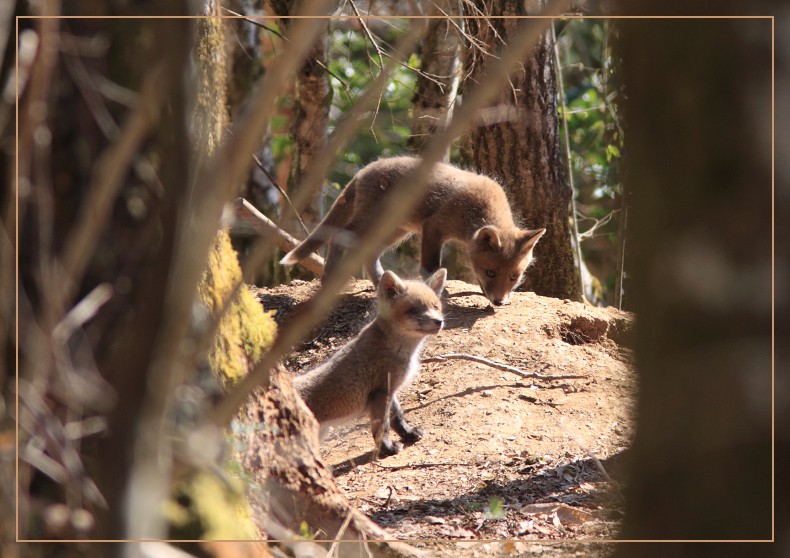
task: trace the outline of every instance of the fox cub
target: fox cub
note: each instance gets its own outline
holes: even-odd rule
[[[434,273],[440,266],[441,250],[445,242],[455,240],[466,247],[475,274],[485,296],[496,306],[507,302],[511,291],[522,281],[523,274],[532,259],[532,252],[536,243],[545,232],[544,228],[532,230],[521,229],[515,225],[507,198],[501,186],[492,179],[439,162],[433,169],[424,192],[409,218],[394,232],[389,241],[365,267],[369,278],[377,285],[384,272],[379,258],[384,250],[414,233],[421,233],[421,267],[424,274]],[[330,273],[356,238],[362,238],[383,208],[385,195],[395,189],[398,183],[419,164],[419,159],[411,157],[382,158],[366,166],[355,175],[337,199],[323,220],[309,236],[280,261],[285,265],[295,264],[325,243],[329,244],[325,273]]]
[[[425,281],[403,281],[391,271],[384,272],[378,284],[378,310],[376,318],[326,362],[314,369],[294,379],[294,387],[320,423],[322,436],[328,427],[355,418],[364,412],[368,413],[378,456],[395,455],[404,445],[389,438],[390,425],[405,443],[414,443],[423,437],[422,428],[409,426],[405,421],[397,396],[399,390],[410,383],[419,372],[419,352],[427,336],[436,334],[443,328],[443,317],[440,298],[446,280],[446,270],[442,268]]]

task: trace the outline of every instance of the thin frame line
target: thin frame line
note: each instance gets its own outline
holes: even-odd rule
[[[576,542],[593,543],[618,543],[638,542],[661,543],[665,542],[732,543],[738,542],[755,543],[775,542],[775,23],[775,15],[758,15],[620,16],[615,15],[599,16],[570,15],[558,17],[536,15],[532,16],[494,16],[495,19],[656,19],[686,19],[695,20],[718,19],[771,19],[771,25],[771,198],[771,275],[772,279],[771,298],[772,302],[771,321],[771,357],[772,395],[771,399],[772,419],[771,431],[772,463],[772,519],[770,539],[577,539],[560,540],[540,539],[529,542],[538,543]],[[200,542],[204,539],[72,539],[20,539],[19,504],[19,326],[19,112],[19,19],[64,19],[206,19],[210,18],[231,19],[264,19],[264,16],[194,15],[150,16],[63,15],[53,16],[25,15],[15,17],[16,44],[16,131],[15,180],[16,184],[15,231],[15,280],[16,390],[15,399],[16,421],[16,543],[61,542],[87,542],[91,543],[122,542]],[[393,16],[318,15],[314,16],[277,16],[285,19],[490,19],[492,16]],[[217,542],[294,542],[289,539],[205,539]],[[455,542],[443,539],[381,539],[381,542]],[[471,539],[457,542],[499,542],[529,540],[525,539]],[[328,539],[320,542],[335,541]]]
[[[775,539],[775,17],[771,17],[771,43],[772,47],[771,58],[771,153],[771,200],[772,204],[771,215],[771,276],[772,280],[771,295],[771,368],[772,382],[771,411],[772,487],[772,539]]]
[[[20,490],[19,473],[19,354],[20,350],[19,337],[19,170],[19,71],[19,18],[17,17],[15,23],[15,42],[17,46],[15,54],[15,91],[16,95],[15,112],[15,184],[16,188],[15,203],[15,336],[16,349],[15,354],[16,375],[15,390],[15,438],[16,442],[15,467],[15,488],[16,502],[15,511],[16,523],[15,527],[16,541],[19,542],[20,532],[19,507]]]
[[[773,20],[776,16],[770,15],[699,15],[679,16],[663,15],[649,16],[623,15],[589,16],[568,14],[559,16],[529,15],[492,16],[476,15],[463,16],[457,15],[445,16],[439,15],[371,15],[306,15],[270,16],[259,16],[208,15],[204,16],[196,15],[164,15],[156,16],[134,15],[117,16],[103,15],[87,15],[83,16],[71,15],[52,16],[48,15],[28,15],[16,16],[17,19],[175,19],[203,19],[208,18],[233,19],[264,19],[268,18],[291,19],[392,19],[494,19],[660,19],[769,19]]]

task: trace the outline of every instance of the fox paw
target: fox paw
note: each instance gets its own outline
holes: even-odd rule
[[[385,457],[395,455],[403,449],[403,444],[400,442],[394,442],[390,440],[383,441],[377,451],[377,458]]]
[[[415,443],[423,438],[424,432],[421,427],[412,427],[409,431],[405,433],[401,436],[401,440],[406,443],[411,444]]]

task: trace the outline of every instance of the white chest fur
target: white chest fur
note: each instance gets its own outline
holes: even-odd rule
[[[404,380],[399,389],[402,389],[408,386],[417,376],[420,370],[420,355],[422,343],[416,349],[412,354],[409,360],[404,378]]]

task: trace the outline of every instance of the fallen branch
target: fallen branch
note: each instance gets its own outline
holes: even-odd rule
[[[436,463],[414,463],[402,465],[392,466],[377,464],[378,468],[390,470],[398,470],[420,468],[424,468],[448,466],[469,466],[469,463],[457,462],[440,462]]]
[[[250,226],[258,232],[263,234],[272,235],[278,247],[285,252],[290,251],[301,242],[279,227],[259,211],[251,204],[243,198],[237,198],[235,202],[235,217],[240,221]],[[323,275],[324,267],[324,259],[315,254],[311,254],[299,263],[307,270],[317,275]]]
[[[580,375],[546,375],[536,372],[528,372],[515,367],[493,361],[473,355],[454,353],[421,359],[421,363],[440,362],[448,360],[467,360],[486,365],[499,370],[513,373],[525,378],[533,378],[545,380],[554,380],[583,379],[587,377]]]

